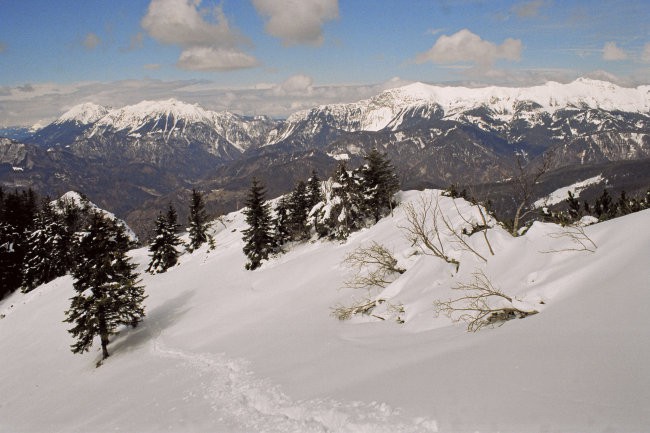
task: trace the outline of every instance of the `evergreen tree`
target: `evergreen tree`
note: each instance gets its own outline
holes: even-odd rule
[[[581,218],[582,214],[580,203],[571,191],[568,191],[568,195],[567,202],[569,207],[568,212],[571,221],[576,221]]]
[[[612,212],[612,201],[611,197],[605,188],[602,195],[595,201],[594,210],[599,220],[603,221],[609,219]]]
[[[245,243],[243,250],[250,261],[244,266],[248,270],[253,270],[259,267],[262,261],[268,259],[269,254],[271,254],[275,247],[272,235],[270,208],[269,204],[265,202],[265,188],[254,178],[251,187],[246,203],[246,208],[243,212],[246,218],[246,222],[249,227],[243,231],[243,239]]]
[[[0,299],[16,290],[21,285],[21,267],[22,259],[20,251],[21,235],[15,227],[8,223],[2,221],[0,224]]]
[[[285,195],[280,198],[274,210],[275,212],[275,216],[272,221],[273,225],[273,234],[274,242],[277,247],[281,247],[291,239],[290,224],[290,208],[289,197]]]
[[[33,228],[36,211],[36,194],[31,189],[21,192],[15,191],[7,194],[3,192],[2,197],[2,205],[0,211],[0,298],[18,289],[23,283],[22,273],[27,247],[27,240]]]
[[[102,360],[109,356],[107,348],[110,336],[114,334],[120,325],[136,326],[145,315],[142,303],[145,298],[144,287],[139,285],[138,275],[135,271],[136,265],[131,263],[126,254],[129,244],[128,238],[122,226],[96,212],[92,216],[83,236],[76,243],[79,258],[72,271],[76,294],[71,300],[71,307],[67,312],[65,321],[74,325],[69,331],[78,341],[71,346],[73,353],[82,353],[89,350],[95,337],[99,335],[102,349]]]
[[[361,184],[362,181],[358,174],[359,170],[355,171],[349,172],[345,163],[343,161],[338,167],[332,178],[330,204],[330,208],[324,219],[324,225],[329,233],[329,237],[337,239],[346,239],[352,231],[359,229],[363,226],[363,215],[362,210],[364,206]]]
[[[293,191],[289,200],[290,211],[289,224],[290,233],[292,240],[299,241],[307,239],[309,236],[309,228],[307,223],[310,207],[309,207],[306,184],[302,181],[299,181]]]
[[[177,215],[174,208],[170,203],[167,215],[160,214],[156,221],[155,236],[149,248],[151,259],[147,271],[152,274],[165,272],[168,269],[176,265],[180,252],[175,248],[182,243],[177,233],[179,225],[177,223]]]
[[[621,194],[617,203],[616,208],[617,213],[621,216],[626,215],[632,212],[631,207],[631,202],[627,197],[625,191],[621,191]]]
[[[307,206],[310,212],[320,201],[321,203],[324,199],[321,187],[321,182],[317,174],[316,170],[312,170],[311,176],[308,180],[307,191]]]
[[[202,195],[201,193],[193,189],[191,198],[189,219],[189,227],[188,229],[190,242],[186,249],[191,252],[197,249],[205,243],[210,241],[210,238],[207,232],[208,228],[207,221],[207,215],[205,211],[205,206]]]
[[[26,242],[26,251],[23,266],[22,292],[29,292],[39,285],[50,281],[65,274],[69,269],[69,247],[71,243],[71,235],[64,224],[60,215],[56,213],[48,200],[44,200],[35,219],[34,229],[29,236]]]
[[[393,200],[393,196],[399,189],[399,181],[394,172],[394,169],[390,161],[381,153],[374,148],[366,157],[366,165],[362,168],[363,184],[365,199],[365,210],[366,215],[373,217],[376,223],[382,217],[388,214],[392,209],[394,205]]]

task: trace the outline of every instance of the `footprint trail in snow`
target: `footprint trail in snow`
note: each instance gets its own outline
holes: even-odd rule
[[[208,400],[211,408],[219,422],[245,432],[267,433],[284,432],[310,433],[422,433],[438,431],[436,422],[425,418],[410,419],[401,415],[399,411],[383,403],[370,403],[354,402],[345,404],[327,399],[295,401],[288,397],[276,386],[256,377],[246,367],[245,361],[229,359],[220,354],[204,354],[188,352],[166,346],[158,336],[153,342],[153,352],[160,356],[179,361],[195,371],[202,378],[201,388],[189,392],[186,398],[200,398]]]

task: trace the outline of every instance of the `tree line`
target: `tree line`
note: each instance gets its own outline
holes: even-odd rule
[[[0,298],[17,290],[27,293],[39,286],[67,274],[72,275],[75,294],[71,299],[70,307],[65,313],[65,322],[73,324],[69,331],[76,341],[71,346],[73,353],[82,353],[89,350],[95,337],[99,337],[102,351],[102,360],[109,356],[107,347],[110,336],[115,334],[120,326],[136,326],[145,316],[143,302],[146,297],[139,275],[127,252],[137,245],[135,240],[131,238],[124,223],[95,207],[82,194],[77,198],[65,197],[53,202],[47,197],[39,199],[33,190],[6,192],[0,187]],[[170,203],[168,210],[156,219],[154,237],[149,247],[151,259],[147,271],[151,273],[163,272],[175,265],[181,252],[178,248],[181,244],[176,211]],[[191,252],[206,242],[213,246],[213,241],[207,230],[207,216],[201,194],[193,189],[190,206],[189,229],[190,242],[184,247]]]
[[[389,159],[377,150],[372,150],[365,158],[365,164],[351,171],[343,161],[327,181],[321,182],[315,170],[307,181],[298,181],[291,193],[279,198],[273,206],[265,199],[266,189],[259,180],[253,179],[243,212],[248,226],[243,232],[244,245],[243,250],[248,259],[246,269],[253,270],[259,267],[270,255],[282,253],[287,245],[297,242],[302,242],[312,238],[345,239],[353,232],[374,223],[391,212],[395,204],[393,196],[399,189],[399,180]]]

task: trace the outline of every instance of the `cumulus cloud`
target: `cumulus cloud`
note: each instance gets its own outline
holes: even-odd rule
[[[325,22],[338,18],[338,0],[252,0],[257,12],[267,19],[265,29],[269,34],[282,40],[285,45],[305,44],[312,45],[320,45],[323,41],[322,28]]]
[[[644,45],[641,56],[641,60],[646,63],[650,63],[650,42]]]
[[[313,81],[311,77],[302,74],[298,74],[290,77],[282,83],[277,86],[274,86],[274,90],[277,95],[301,95],[310,94],[312,91],[312,87]]]
[[[603,54],[602,59],[608,61],[618,61],[627,59],[627,53],[623,50],[617,46],[615,42],[606,42],[603,49]]]
[[[257,61],[251,56],[243,52],[240,47],[249,42],[236,29],[232,28],[220,7],[215,7],[208,11],[198,9],[202,0],[152,0],[146,14],[141,21],[141,26],[152,38],[164,44],[180,46],[183,50],[178,61],[178,66],[184,69],[208,71],[218,71],[248,68],[256,65]],[[211,16],[211,20],[205,19]]]
[[[83,41],[83,45],[86,49],[91,50],[95,49],[101,42],[100,38],[94,33],[90,32],[85,37]]]
[[[521,58],[522,44],[521,40],[508,38],[501,45],[488,41],[484,40],[466,28],[450,36],[444,35],[440,36],[432,47],[427,52],[421,53],[415,59],[416,63],[423,63],[430,62],[440,64],[471,63],[484,68],[492,66],[497,60],[501,59],[513,61],[517,61]]]
[[[532,18],[538,16],[542,7],[546,5],[546,0],[533,0],[527,2],[515,4],[512,8],[512,12],[516,14],[520,18]]]
[[[257,62],[255,58],[245,53],[235,50],[224,48],[217,48],[201,46],[187,48],[183,50],[177,63],[179,67],[190,70],[209,71],[223,71],[241,69],[256,66]]]

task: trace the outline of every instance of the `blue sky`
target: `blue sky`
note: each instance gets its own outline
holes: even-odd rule
[[[299,109],[322,103],[345,102],[366,97],[385,88],[417,81],[442,84],[499,85],[508,86],[538,84],[550,80],[566,82],[582,76],[606,79],[625,86],[650,83],[650,2],[643,0],[602,0],[584,1],[528,0],[521,1],[443,0],[187,0],[0,0],[0,126],[49,121],[76,103],[89,101],[115,106],[151,99],[174,97],[215,109],[226,109],[247,114],[266,113],[281,117]]]

